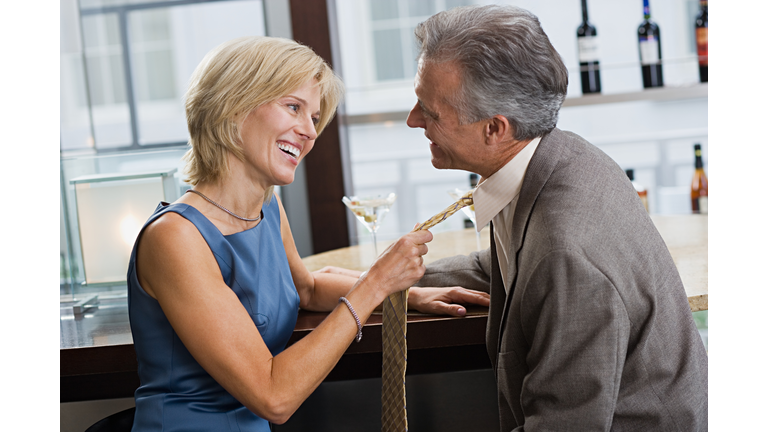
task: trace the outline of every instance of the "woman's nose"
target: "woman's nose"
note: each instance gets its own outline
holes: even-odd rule
[[[310,140],[315,140],[318,136],[314,121],[312,117],[305,117],[305,120],[301,122],[298,132],[302,135],[306,136]]]

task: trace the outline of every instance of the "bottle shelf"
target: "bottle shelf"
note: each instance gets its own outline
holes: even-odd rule
[[[659,101],[680,100],[702,98],[708,98],[708,83],[697,83],[697,84],[682,86],[668,86],[660,88],[645,89],[632,92],[609,94],[592,94],[566,98],[563,104],[563,108],[568,107],[640,101]]]
[[[681,86],[667,86],[660,88],[643,89],[638,91],[619,93],[582,95],[566,98],[563,104],[563,108],[581,106],[620,103],[638,101],[665,101],[704,98],[708,98],[708,82]],[[390,122],[404,122],[407,118],[410,111],[394,111],[369,114],[347,115],[341,120],[348,125]]]

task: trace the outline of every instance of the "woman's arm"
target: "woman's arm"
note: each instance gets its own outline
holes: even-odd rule
[[[321,311],[328,311],[334,308],[338,302],[339,297],[345,296],[357,281],[362,272],[332,266],[328,266],[314,272],[310,272],[303,263],[296,249],[287,218],[279,198],[275,196],[280,206],[281,222],[281,234],[295,284],[301,299],[301,307],[306,310]],[[471,290],[456,286],[451,287],[429,288],[412,287],[408,298],[409,308],[425,313],[459,316],[466,315],[466,310],[463,305],[475,304],[488,307],[490,298],[487,293]]]
[[[408,299],[408,307],[419,312],[439,315],[466,316],[466,305],[478,305],[486,307],[490,306],[490,295],[486,292],[468,289],[459,286],[439,287],[419,287],[415,286],[410,288]],[[359,278],[363,272],[332,266],[327,266],[319,270],[312,272],[315,277],[319,274],[332,274],[345,275],[355,279]],[[380,305],[377,310],[381,309]]]
[[[193,224],[175,213],[169,213],[160,218],[145,229],[138,247],[137,268],[140,283],[147,293],[157,299],[170,323],[187,349],[206,371],[231,394],[252,411],[273,423],[283,423],[324,379],[345,351],[357,333],[357,324],[345,305],[337,305],[325,320],[311,333],[276,356],[272,356],[251,318],[234,293],[223,281],[216,260],[207,244]],[[366,320],[377,305],[392,293],[410,286],[424,274],[422,256],[427,250],[426,244],[432,237],[428,231],[404,236],[383,254],[365,276],[356,282],[347,296],[362,321]]]
[[[340,297],[347,295],[358,280],[359,274],[354,278],[354,271],[337,268],[327,268],[321,272],[310,272],[303,263],[295,245],[288,220],[281,201],[275,194],[273,198],[277,201],[280,209],[281,227],[281,234],[293,280],[300,298],[300,307],[305,310],[316,311],[330,311],[336,307]]]

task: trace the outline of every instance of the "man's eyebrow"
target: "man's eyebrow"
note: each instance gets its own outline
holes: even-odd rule
[[[418,104],[419,104],[422,111],[429,116],[434,118],[438,118],[438,114],[434,112],[427,108],[424,104],[422,100],[418,99]]]

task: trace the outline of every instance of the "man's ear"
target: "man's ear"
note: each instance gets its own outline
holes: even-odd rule
[[[484,130],[485,140],[487,145],[493,145],[508,141],[508,140],[514,136],[513,128],[506,117],[499,115],[495,115],[486,121]]]

